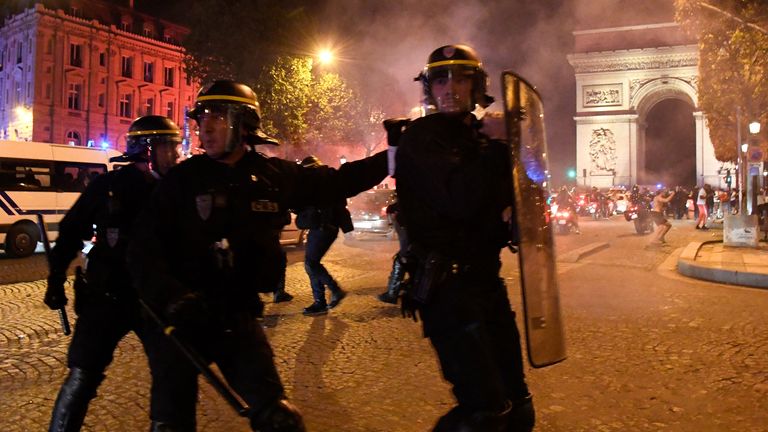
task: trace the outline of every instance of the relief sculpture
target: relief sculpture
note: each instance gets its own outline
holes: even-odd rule
[[[598,129],[593,129],[589,145],[589,153],[591,161],[590,172],[591,175],[614,175],[616,171],[616,144],[613,132],[609,129],[603,128]]]

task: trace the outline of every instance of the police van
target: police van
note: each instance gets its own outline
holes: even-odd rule
[[[90,148],[46,143],[6,141],[0,140],[0,248],[4,249],[6,255],[13,257],[26,257],[34,252],[40,239],[40,233],[36,223],[36,214],[43,213],[50,240],[56,240],[58,233],[58,225],[64,215],[77,199],[86,186],[97,176],[113,169],[113,164],[109,162],[110,158],[122,154],[114,150]]]

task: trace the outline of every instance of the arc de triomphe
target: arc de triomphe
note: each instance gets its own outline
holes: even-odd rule
[[[676,23],[659,23],[575,31],[576,46],[583,49],[569,56],[569,60],[575,71],[577,95],[576,120],[577,148],[577,184],[587,186],[606,187],[650,183],[654,176],[647,173],[657,171],[648,159],[649,143],[648,129],[650,112],[660,103],[671,99],[681,101],[693,117],[691,140],[695,135],[695,161],[693,150],[681,165],[689,165],[691,174],[695,163],[695,182],[700,185],[706,182],[719,187],[721,163],[716,160],[704,117],[698,108],[698,48],[684,38]],[[637,48],[628,43],[626,49],[616,49],[623,46],[622,41],[634,41]]]

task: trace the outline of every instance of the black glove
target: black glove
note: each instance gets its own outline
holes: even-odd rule
[[[203,327],[209,316],[208,309],[202,297],[198,294],[191,293],[183,296],[168,305],[166,309],[167,323],[185,332],[197,332]]]
[[[413,299],[412,295],[413,285],[412,279],[408,276],[401,284],[401,288],[403,293],[400,297],[401,313],[403,318],[411,318],[414,322],[418,322],[418,311],[421,305],[421,303]],[[401,255],[400,260],[404,259]]]
[[[392,147],[396,147],[403,132],[405,128],[409,125],[410,121],[408,118],[391,118],[383,121],[383,125],[387,133],[387,139],[388,145]]]
[[[52,310],[62,309],[67,303],[67,298],[65,294],[64,285],[66,281],[66,276],[62,274],[50,274],[47,280],[47,289],[44,298],[44,303]]]

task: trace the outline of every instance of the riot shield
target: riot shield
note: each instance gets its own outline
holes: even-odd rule
[[[544,367],[566,359],[565,339],[560,304],[552,229],[546,200],[548,193],[548,178],[547,153],[543,117],[543,105],[535,88],[511,71],[501,73],[507,136],[511,149],[510,154],[515,195],[515,206],[520,240],[519,261],[529,363],[536,368]]]

